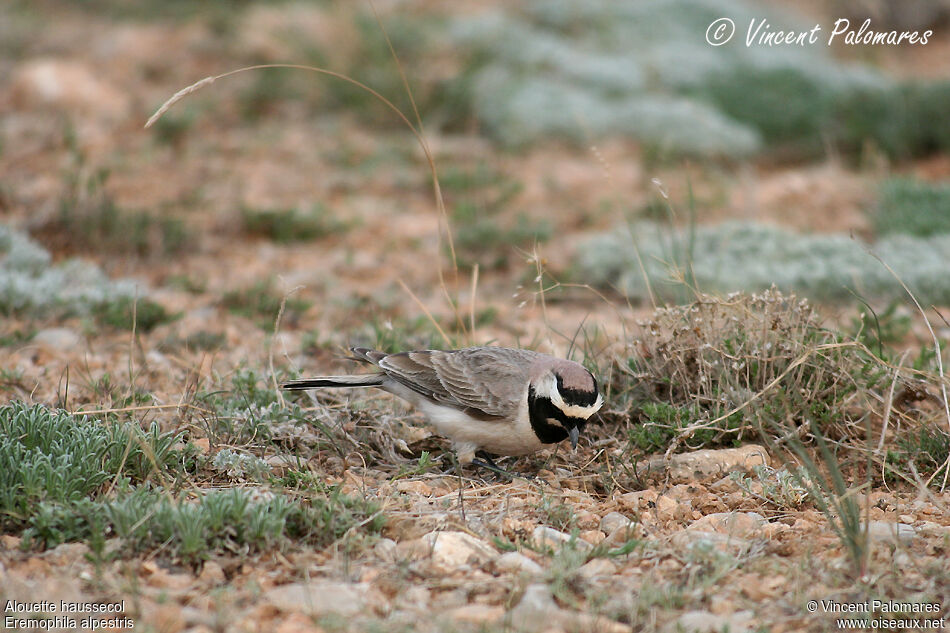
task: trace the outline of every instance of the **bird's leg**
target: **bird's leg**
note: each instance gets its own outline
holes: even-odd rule
[[[531,479],[530,475],[523,475],[519,473],[514,473],[503,468],[497,465],[489,454],[483,451],[479,451],[475,454],[479,456],[471,461],[472,465],[480,467],[505,477],[510,480],[517,478],[526,478]]]

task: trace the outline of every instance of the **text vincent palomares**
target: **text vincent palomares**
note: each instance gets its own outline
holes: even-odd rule
[[[915,45],[926,45],[933,34],[933,30],[927,30],[922,33],[915,31],[874,31],[871,27],[871,20],[867,18],[857,30],[852,29],[849,19],[841,18],[836,20],[827,41],[829,47],[840,35],[845,37],[838,39],[848,45],[898,45],[904,43]],[[822,27],[818,24],[808,31],[780,30],[772,30],[771,25],[764,19],[750,21],[746,37],[746,47],[756,44],[768,46],[789,45],[803,46],[817,43]]]

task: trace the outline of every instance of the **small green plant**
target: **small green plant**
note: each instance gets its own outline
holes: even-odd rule
[[[911,317],[901,310],[903,303],[894,299],[883,312],[877,313],[864,303],[859,307],[860,311],[857,318],[852,319],[852,330],[856,339],[873,351],[877,352],[878,357],[886,360],[888,356],[885,345],[901,342],[911,330]]]
[[[63,504],[96,495],[107,482],[123,477],[142,482],[156,476],[166,476],[181,469],[184,458],[182,451],[173,447],[182,439],[179,434],[161,433],[156,423],[144,432],[134,423],[113,423],[105,425],[84,416],[74,416],[63,411],[55,411],[39,405],[29,406],[19,403],[0,406],[0,531],[20,527],[29,521],[40,503]],[[46,508],[51,513],[59,512],[54,508]]]
[[[116,329],[127,330],[135,329],[144,332],[148,332],[160,325],[174,320],[178,315],[171,314],[160,304],[146,298],[137,298],[126,296],[120,296],[94,304],[91,309],[92,316],[99,324]]]
[[[854,489],[848,486],[838,457],[822,431],[817,425],[810,430],[816,443],[814,452],[796,436],[787,436],[785,443],[792,451],[800,464],[794,464],[776,444],[773,438],[780,426],[774,425],[769,429],[763,428],[762,438],[769,447],[773,455],[778,455],[797,484],[817,506],[847,553],[852,566],[852,572],[855,577],[863,577],[867,571],[870,551],[866,527]],[[867,477],[871,477],[870,448],[866,445],[867,463]],[[870,482],[866,481],[863,487],[868,487]],[[865,439],[870,443],[870,436]]]
[[[184,223],[181,219],[167,215],[155,216],[147,211],[131,211],[120,208],[106,186],[109,176],[109,169],[101,168],[86,176],[83,156],[76,151],[76,170],[67,174],[68,190],[60,200],[59,213],[48,222],[34,231],[34,235],[56,252],[89,252],[144,256],[173,254],[181,252],[189,245],[190,239]]]
[[[279,312],[284,296],[275,289],[272,280],[258,281],[247,288],[233,290],[226,292],[222,299],[222,305],[234,314],[254,320],[262,329],[271,330],[274,326],[275,320]],[[311,305],[308,301],[299,298],[295,296],[288,296],[284,305],[283,323],[293,325]]]
[[[270,473],[270,466],[263,460],[253,455],[233,451],[229,449],[221,449],[214,457],[211,464],[214,469],[227,475],[228,479],[239,480],[264,481]]]
[[[194,125],[198,115],[197,109],[193,107],[187,107],[176,113],[171,113],[157,121],[154,127],[156,140],[165,145],[169,145],[179,149],[188,133]]]
[[[318,202],[308,210],[296,209],[252,209],[244,206],[241,210],[245,233],[266,238],[281,243],[316,240],[332,235],[344,233],[353,227],[353,223],[335,218],[326,206]]]
[[[439,348],[445,344],[440,334],[429,319],[423,315],[412,319],[384,320],[373,320],[370,325],[372,332],[367,334],[367,338],[374,340],[373,347],[381,351],[392,353],[414,349]]]
[[[482,163],[471,169],[452,168],[440,175],[440,185],[446,196],[450,211],[451,225],[454,230],[454,244],[459,265],[469,267],[477,263],[484,269],[501,268],[507,265],[510,258],[517,248],[528,249],[535,243],[548,241],[552,231],[550,223],[545,220],[534,220],[520,213],[514,222],[503,219],[502,214],[522,189],[522,184]]]
[[[207,413],[202,416],[202,424],[206,435],[215,444],[244,447],[271,443],[278,428],[309,427],[319,431],[314,448],[319,449],[325,448],[339,453],[338,433],[304,411],[297,402],[291,401],[282,406],[272,385],[272,378],[249,368],[239,368],[230,377],[230,388],[201,393],[196,396],[196,400]],[[277,382],[284,380],[286,374],[278,374]]]
[[[33,328],[24,329],[18,328],[14,330],[0,334],[0,347],[14,347],[30,341],[35,335],[37,331]]]
[[[158,551],[164,556],[187,565],[196,565],[217,553],[242,552],[252,553],[283,547],[292,542],[302,542],[320,547],[325,546],[342,537],[357,525],[362,533],[371,536],[382,528],[385,520],[376,504],[344,495],[337,489],[325,489],[309,498],[293,498],[289,496],[244,489],[205,492],[195,498],[173,497],[148,487],[122,490],[115,500],[80,499],[64,504],[40,503],[23,534],[25,543],[42,547],[74,540],[93,539],[95,533],[109,533],[118,538],[122,549],[130,553]]]
[[[898,471],[907,471],[906,464],[912,461],[918,473],[931,473],[935,480],[940,478],[933,475],[941,474],[943,468],[947,468],[947,461],[950,456],[950,435],[935,424],[922,424],[919,428],[902,433],[897,439],[897,445],[889,456],[889,461]]]
[[[413,477],[425,474],[438,464],[431,459],[429,451],[422,451],[422,452],[415,465],[410,468],[400,466],[400,470],[398,474],[393,477],[392,481],[404,478]]]
[[[454,245],[456,249],[457,262],[461,267],[470,268],[477,263],[484,269],[498,269],[507,266],[512,255],[516,253],[518,248],[529,249],[535,244],[549,241],[553,229],[547,220],[534,220],[520,213],[513,223],[505,223],[499,220],[494,211],[470,202],[462,202],[455,205],[451,212],[452,225],[455,231]]]
[[[695,406],[676,406],[663,402],[644,402],[641,407],[640,422],[628,430],[628,436],[630,443],[641,451],[652,452],[666,450],[672,440],[692,424],[700,420],[703,414],[700,408]],[[690,439],[690,444],[694,446],[709,446],[718,444],[726,440],[731,444],[737,443],[751,433],[742,429],[742,415],[732,415],[716,424],[695,431]]]
[[[214,332],[201,330],[182,337],[172,334],[160,342],[160,348],[167,350],[171,350],[186,349],[194,351],[210,351],[219,349],[223,347],[227,341],[226,336],[223,332]]]
[[[576,525],[576,518],[573,507],[571,505],[553,500],[549,496],[544,496],[537,507],[544,523],[560,531],[568,532],[574,529]]]
[[[929,183],[903,178],[893,178],[884,182],[880,189],[879,198],[875,207],[870,213],[876,232],[880,235],[895,233],[902,233],[924,237],[940,234],[950,233],[950,185]]]
[[[754,479],[745,473],[737,471],[730,474],[730,478],[746,493],[771,504],[782,510],[791,510],[798,509],[808,499],[808,490],[797,482],[808,477],[800,472],[797,477],[786,468],[777,470],[765,465],[758,465],[753,468]]]

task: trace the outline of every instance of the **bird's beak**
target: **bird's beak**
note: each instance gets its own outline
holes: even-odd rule
[[[579,435],[579,430],[576,426],[569,429],[569,438],[573,449],[577,450],[576,449],[578,441]]]

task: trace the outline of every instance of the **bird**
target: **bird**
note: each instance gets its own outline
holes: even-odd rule
[[[454,350],[419,350],[388,353],[362,347],[351,347],[352,359],[373,365],[378,369],[373,373],[304,378],[281,383],[281,389],[293,391],[333,387],[375,387],[406,400],[425,415],[438,434],[451,440],[460,466],[472,464],[500,471],[488,455],[487,462],[476,458],[476,453],[506,456],[523,456],[568,439],[574,449],[587,422],[604,404],[595,376],[580,363],[529,350],[492,346],[481,346]]]

